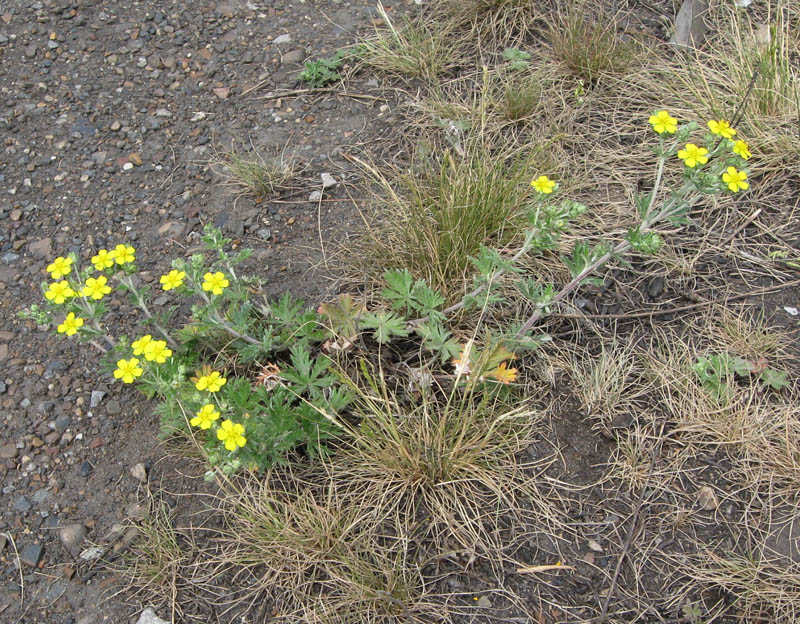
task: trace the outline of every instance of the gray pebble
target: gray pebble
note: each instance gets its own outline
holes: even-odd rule
[[[43,546],[38,544],[28,544],[21,549],[19,555],[21,563],[30,567],[37,567],[43,553]]]
[[[91,392],[90,405],[91,408],[96,408],[100,403],[104,397],[106,393],[100,390],[95,390]]]

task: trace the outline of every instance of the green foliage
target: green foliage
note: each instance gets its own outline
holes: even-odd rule
[[[606,254],[609,249],[607,245],[603,243],[598,243],[593,247],[585,241],[577,241],[574,246],[572,256],[568,256],[562,257],[563,262],[567,265],[573,278],[577,278]],[[581,283],[597,286],[601,286],[604,280],[594,277],[586,276]]]
[[[300,74],[299,79],[313,88],[320,88],[330,83],[341,79],[341,75],[336,71],[341,68],[346,52],[340,50],[333,56],[305,62],[303,71]]]
[[[362,326],[367,329],[374,329],[373,338],[381,344],[385,344],[390,341],[393,337],[404,337],[408,336],[408,331],[406,328],[406,320],[391,312],[385,311],[374,313],[368,312],[362,318]]]
[[[754,375],[769,388],[778,391],[788,385],[787,376],[785,372],[775,370],[759,362],[752,362],[742,358],[722,353],[699,357],[696,363],[692,367],[703,387],[714,399],[721,403],[727,403],[732,399],[735,387],[735,377],[749,378]]]
[[[561,288],[524,273],[523,260],[530,255],[552,252],[587,207],[571,200],[553,200],[549,193],[530,190],[530,176],[522,161],[509,165],[481,160],[479,151],[458,158],[446,153],[432,186],[410,185],[419,213],[413,223],[433,253],[419,266],[410,261],[384,272],[381,299],[369,307],[346,293],[314,310],[287,293],[274,301],[258,300],[262,285],[257,278],[237,275],[237,267],[250,256],[249,250],[230,251],[231,241],[210,225],[204,230],[204,252],[172,261],[173,270],[157,283],[177,301],[154,314],[149,307],[151,292],[137,280],[132,248],[118,252],[129,260],[100,267],[79,269],[76,256],[70,258],[75,270],[56,278],[62,268],[48,269],[59,282],[42,285],[47,302],[20,312],[23,317],[89,343],[106,354],[98,368],[162,401],[157,408],[164,433],[187,432],[202,444],[211,467],[229,475],[239,469],[264,469],[298,450],[312,456],[325,452],[325,441],[343,432],[353,395],[346,368],[355,361],[345,354],[354,350],[358,362],[384,355],[364,352],[395,341],[411,350],[415,368],[422,377],[441,365],[458,386],[472,391],[492,386],[503,387],[516,381],[517,370],[508,366],[515,354],[538,347],[549,338],[545,334],[528,335],[533,323],[582,285],[602,283],[596,274],[610,258],[624,261],[625,252],[656,253],[662,243],[657,224],[681,222],[700,196],[728,192],[722,175],[728,166],[743,171],[746,162],[732,152],[733,142],[707,136],[709,164],[685,169],[680,187],[666,192],[659,187],[664,167],[698,126],[687,123],[659,141],[657,183],[652,192],[635,201],[642,222],[629,228],[626,238],[614,246],[578,240],[564,261],[573,279]],[[732,399],[736,378],[755,378],[775,391],[788,385],[786,373],[769,368],[765,360],[752,361],[722,353],[699,358],[693,369],[703,387],[720,403]],[[101,278],[129,295],[149,333],[113,338],[101,323],[107,302],[94,296]],[[507,327],[465,328],[463,310],[479,309],[483,320],[489,307],[516,305],[520,300],[533,310],[527,320],[513,319]],[[191,314],[177,330],[168,327],[179,322],[182,299],[191,301]],[[464,289],[466,272],[471,272],[471,288]],[[370,384],[370,375],[362,369],[361,382]],[[464,332],[471,338],[459,341],[458,332]]]
[[[523,70],[529,67],[531,57],[530,53],[514,48],[505,48],[502,54],[503,59],[506,61],[509,68],[516,71]]]

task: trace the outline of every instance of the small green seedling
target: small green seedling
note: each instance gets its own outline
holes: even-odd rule
[[[504,60],[507,61],[509,67],[513,70],[524,70],[529,66],[531,57],[530,53],[514,48],[506,48],[502,55]]]
[[[341,80],[341,75],[337,71],[342,65],[345,55],[345,51],[339,51],[331,57],[308,61],[304,64],[304,68],[300,75],[301,80],[313,88],[319,88],[337,80]]]
[[[733,384],[735,376],[746,377],[757,375],[760,381],[774,390],[780,390],[788,384],[786,373],[770,368],[763,358],[753,361],[738,357],[733,357],[727,354],[718,354],[705,357],[699,357],[693,368],[705,390],[719,402],[724,403],[731,399],[733,391]]]

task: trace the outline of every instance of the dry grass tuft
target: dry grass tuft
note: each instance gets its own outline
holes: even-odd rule
[[[378,11],[385,24],[384,28],[378,29],[373,37],[365,40],[359,45],[358,56],[365,65],[391,75],[429,80],[435,80],[460,62],[462,39],[456,35],[451,24],[427,19],[424,15],[411,19],[404,19],[402,26],[395,25],[382,6],[378,3]]]
[[[426,621],[440,616],[449,596],[433,592],[442,561],[462,561],[468,566],[478,560],[500,573],[525,534],[520,526],[557,526],[560,521],[555,502],[539,494],[534,475],[545,467],[516,460],[531,441],[538,416],[522,408],[512,409],[496,399],[454,393],[447,398],[422,397],[418,405],[406,405],[389,393],[385,380],[362,369],[363,379],[352,384],[358,396],[358,422],[330,456],[311,465],[295,464],[274,470],[260,478],[227,483],[219,502],[227,521],[206,583],[222,574],[231,575],[229,586],[238,588],[220,608],[227,614],[262,603],[294,621],[340,623]]]
[[[617,25],[615,20],[605,21],[586,14],[583,3],[571,3],[570,7],[564,12],[557,13],[549,30],[548,37],[555,57],[559,60],[575,75],[592,85],[608,75],[620,75],[626,73],[636,60],[638,47],[632,42],[622,40],[616,33]]]
[[[131,596],[153,605],[169,604],[173,612],[182,613],[181,601],[177,599],[179,593],[191,585],[188,579],[187,569],[198,549],[192,541],[189,533],[176,529],[174,525],[175,512],[162,499],[150,496],[149,509],[147,514],[128,530],[138,532],[138,536],[131,545],[129,550],[122,553],[121,557],[109,565],[124,580],[125,586],[124,590]]]
[[[380,272],[386,268],[406,267],[417,277],[424,279],[451,299],[461,293],[472,269],[469,257],[477,254],[482,245],[502,245],[514,239],[524,228],[524,208],[530,192],[529,181],[538,168],[535,163],[541,156],[536,147],[524,157],[507,159],[485,145],[466,146],[463,156],[449,151],[431,158],[427,166],[404,173],[360,161],[361,165],[379,189],[377,215],[367,233],[371,271]]]
[[[249,196],[259,201],[269,197],[287,188],[288,183],[297,176],[299,172],[296,162],[282,154],[271,157],[266,157],[251,146],[250,150],[244,151],[230,150],[216,153],[210,164],[211,169],[223,179],[223,185],[227,187],[238,197]]]

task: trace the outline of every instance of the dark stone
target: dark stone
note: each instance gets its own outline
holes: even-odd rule
[[[79,472],[81,476],[86,478],[92,473],[93,469],[92,464],[88,461],[84,461],[79,468]]]
[[[40,561],[44,548],[41,544],[28,544],[21,549],[19,555],[21,563],[30,567],[36,567]]]

